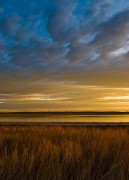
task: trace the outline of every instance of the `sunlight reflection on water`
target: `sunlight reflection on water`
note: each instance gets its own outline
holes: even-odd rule
[[[80,116],[74,115],[64,115],[62,116],[56,116],[40,117],[0,117],[0,122],[10,122],[10,123],[17,122],[21,123],[24,122],[129,122],[129,115],[103,115],[105,116],[101,115],[102,116],[98,115],[82,116],[78,115]]]

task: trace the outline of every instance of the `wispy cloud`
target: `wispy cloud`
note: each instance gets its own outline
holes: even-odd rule
[[[46,94],[48,95],[42,94],[36,94],[32,93],[34,94],[25,94],[21,95],[17,94],[0,94],[0,96],[4,96],[5,97],[4,99],[0,99],[1,103],[5,103],[6,101],[6,103],[10,102],[14,103],[13,102],[17,103],[18,102],[22,102],[26,103],[24,102],[35,101],[61,101],[70,99],[69,97],[65,97],[50,95]]]
[[[104,100],[129,100],[129,96],[108,96],[106,97],[101,98]]]

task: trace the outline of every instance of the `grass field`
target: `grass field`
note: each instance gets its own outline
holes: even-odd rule
[[[29,125],[25,126],[25,125],[14,126],[10,125],[1,125],[0,128],[0,179],[5,180],[129,180],[129,127],[104,127],[60,126],[48,126],[44,125],[42,126],[34,125],[36,126]]]

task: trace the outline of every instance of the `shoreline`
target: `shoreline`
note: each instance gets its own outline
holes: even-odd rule
[[[129,122],[0,122],[0,126],[5,126],[9,125],[10,126],[70,126],[77,127],[75,126],[80,127],[127,127],[129,126]]]
[[[53,117],[66,116],[70,117],[71,116],[90,117],[94,116],[92,117],[99,116],[116,116],[129,115],[129,112],[0,112],[0,117]]]

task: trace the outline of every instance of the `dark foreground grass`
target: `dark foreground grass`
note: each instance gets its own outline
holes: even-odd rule
[[[106,128],[92,127],[69,126],[24,126],[13,126],[10,125],[6,126],[0,126],[0,179],[3,180],[129,180],[129,128],[127,127],[121,128],[123,127]]]

